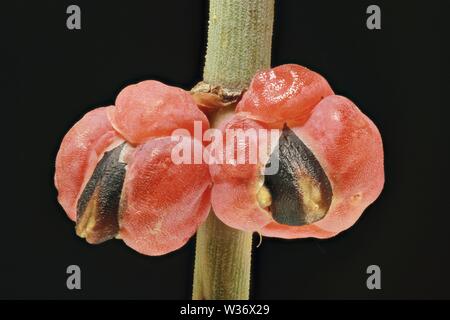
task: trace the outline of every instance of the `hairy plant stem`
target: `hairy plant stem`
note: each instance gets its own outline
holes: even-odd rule
[[[274,0],[210,0],[207,51],[204,72],[204,84],[210,88],[216,88],[210,92],[220,92],[221,99],[225,100],[231,96],[239,96],[247,87],[251,79],[258,69],[270,68],[272,30],[273,26],[274,6]],[[205,223],[198,229],[197,236],[193,291],[192,299],[249,299],[251,261],[252,234],[233,229],[222,223],[211,210]],[[210,117],[212,126],[217,122],[224,110],[220,110]],[[233,105],[226,107],[228,111],[233,111]]]

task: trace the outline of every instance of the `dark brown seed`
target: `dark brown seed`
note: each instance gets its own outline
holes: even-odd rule
[[[77,217],[76,232],[78,236],[85,238],[90,243],[95,244],[103,242],[116,236],[119,230],[119,211],[121,194],[126,171],[126,163],[120,161],[120,155],[126,143],[124,143],[106,153],[98,163],[91,177],[85,187],[77,203]]]
[[[278,161],[279,169],[274,175],[265,175],[265,180],[264,184],[270,192],[271,198],[271,202],[270,209],[274,220],[282,224],[294,226],[299,226],[313,223],[324,218],[328,211],[331,204],[333,194],[330,182],[322,167],[312,152],[290,128],[285,125],[278,142],[278,146],[271,155],[266,168],[270,167],[274,161]]]

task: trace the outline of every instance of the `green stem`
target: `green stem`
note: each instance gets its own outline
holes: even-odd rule
[[[254,74],[261,69],[270,67],[271,44],[274,12],[274,0],[210,0],[209,16],[208,41],[204,74],[204,82],[211,87],[219,87],[226,95],[237,96],[245,90]],[[222,223],[211,210],[207,221],[198,229],[197,236],[193,291],[193,299],[249,299],[252,238],[252,234],[233,229]],[[220,111],[210,119],[212,124],[217,122],[221,112]]]
[[[203,78],[205,82],[211,85],[224,87],[230,90],[241,90],[246,88],[257,70],[270,67],[272,34],[274,13],[274,0],[210,0],[208,38]]]
[[[251,262],[252,234],[233,229],[225,225],[211,212],[207,220],[200,228],[197,233],[196,253],[196,257],[194,273],[194,280],[193,299],[199,300],[224,299],[236,300],[249,298],[250,272]]]

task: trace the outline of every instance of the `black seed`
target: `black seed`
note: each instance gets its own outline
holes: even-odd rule
[[[279,165],[279,170],[273,175],[266,174],[264,184],[271,193],[272,201],[270,208],[274,220],[282,224],[294,226],[299,226],[312,223],[321,219],[326,215],[331,204],[333,194],[330,182],[319,162],[311,151],[291,129],[285,125],[279,139],[278,146],[271,155],[266,167],[269,168],[274,161],[278,161]]]
[[[126,171],[126,163],[120,162],[120,155],[126,143],[124,143],[106,153],[98,163],[91,177],[85,187],[77,203],[77,234],[82,237],[85,237],[88,242],[93,243],[99,243],[111,239],[118,233],[119,227],[119,210],[121,194]]]

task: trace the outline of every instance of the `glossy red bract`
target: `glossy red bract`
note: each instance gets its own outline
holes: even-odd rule
[[[151,255],[161,255],[183,246],[206,218],[210,208],[210,198],[211,180],[207,164],[174,164],[171,159],[171,152],[174,144],[170,136],[173,130],[181,128],[193,132],[194,121],[200,121],[204,130],[208,129],[209,125],[207,118],[197,107],[189,94],[179,88],[171,87],[155,81],[145,81],[128,87],[121,91],[116,101],[117,105],[104,108],[98,108],[88,113],[72,127],[64,138],[56,159],[55,184],[58,191],[58,199],[71,220],[77,220],[77,202],[95,168],[105,152],[125,142],[127,146],[122,153],[127,166],[121,197],[121,204],[118,218],[120,229],[117,237],[123,239],[125,243],[140,253]],[[193,137],[189,141],[194,145],[203,145]]]

